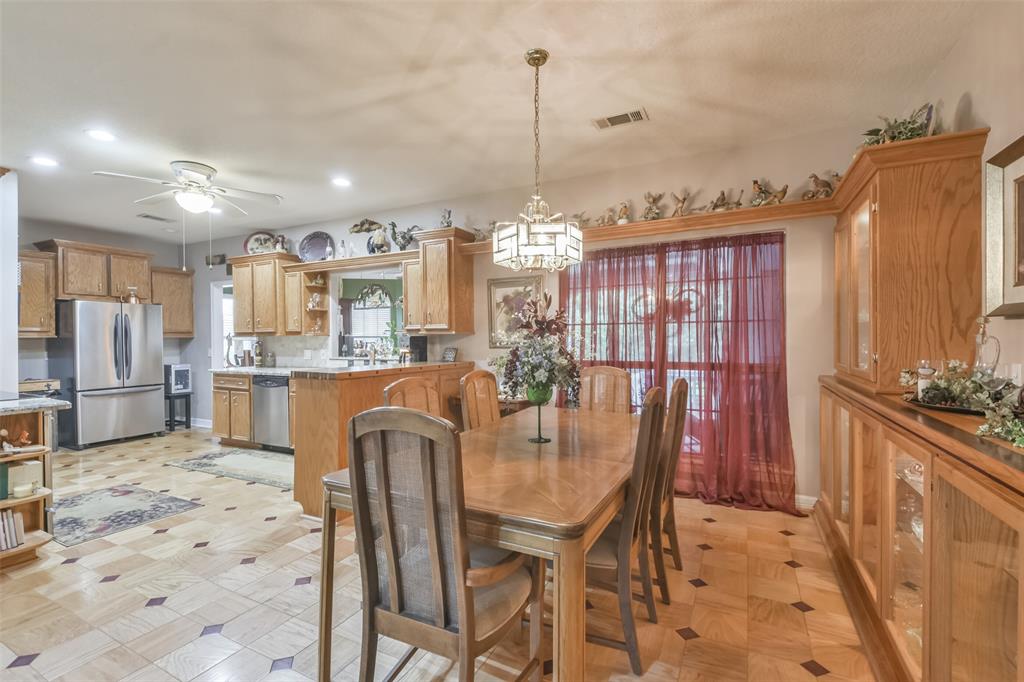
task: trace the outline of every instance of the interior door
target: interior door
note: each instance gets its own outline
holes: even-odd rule
[[[163,383],[163,339],[162,306],[147,304],[122,304],[124,356],[124,386],[154,385]]]
[[[116,302],[94,301],[79,301],[67,303],[72,307],[72,319],[74,342],[74,368],[77,391],[116,388],[122,386],[121,356],[123,348],[121,340],[120,325],[121,305]]]

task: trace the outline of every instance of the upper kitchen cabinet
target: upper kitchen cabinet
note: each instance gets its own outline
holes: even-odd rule
[[[106,246],[61,240],[49,240],[35,244],[41,251],[56,253],[56,299],[105,298],[122,299],[128,296],[130,288],[134,288],[140,299],[147,301],[151,298],[150,268],[151,254]]]
[[[234,257],[229,259],[232,269],[235,332],[239,334],[260,335],[283,335],[297,331],[294,324],[289,324],[286,306],[286,293],[287,289],[283,267],[300,261],[296,255],[272,253]]]
[[[56,258],[54,253],[26,251],[18,253],[21,275],[18,293],[19,299],[19,317],[18,334],[23,338],[55,336],[55,304]]]
[[[403,264],[404,311],[406,330],[413,333],[472,333],[474,328],[473,309],[473,256],[463,252],[459,247],[473,239],[471,234],[457,227],[423,232],[418,235],[421,259]]]
[[[975,323],[981,311],[981,157],[988,131],[984,129],[865,148],[859,152],[834,197],[841,209],[835,233],[836,284],[835,367],[841,377],[875,392],[896,393],[902,390],[898,383],[900,369],[916,367],[919,360],[960,359],[969,363],[973,360]]]
[[[192,338],[194,333],[193,296],[194,271],[190,269],[152,267],[151,284],[152,303],[163,305],[163,329],[165,337]]]

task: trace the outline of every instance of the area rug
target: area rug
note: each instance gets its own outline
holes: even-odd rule
[[[130,485],[118,485],[58,499],[55,506],[54,539],[62,545],[69,547],[203,506],[194,502]]]
[[[170,466],[253,482],[284,489],[292,489],[294,481],[294,456],[270,451],[239,449],[231,449],[212,453],[189,459],[169,462]]]

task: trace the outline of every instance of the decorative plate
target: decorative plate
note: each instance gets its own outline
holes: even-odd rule
[[[911,398],[906,401],[918,407],[940,411],[962,414],[975,415],[984,416],[984,411],[977,410],[969,408],[957,406],[949,406],[925,403],[920,401],[916,398]]]
[[[245,252],[250,255],[266,253],[274,251],[275,245],[275,236],[269,232],[263,231],[257,231],[248,236],[243,243],[243,247]]]
[[[304,262],[326,260],[328,247],[334,252],[334,242],[331,236],[325,232],[321,231],[315,231],[305,236],[300,242],[298,252],[300,259]]]

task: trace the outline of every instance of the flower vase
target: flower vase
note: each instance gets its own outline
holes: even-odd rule
[[[551,439],[543,436],[541,432],[541,407],[550,401],[553,393],[553,385],[549,385],[529,386],[526,393],[528,401],[537,406],[537,436],[529,439],[529,442],[540,444],[551,442]]]

